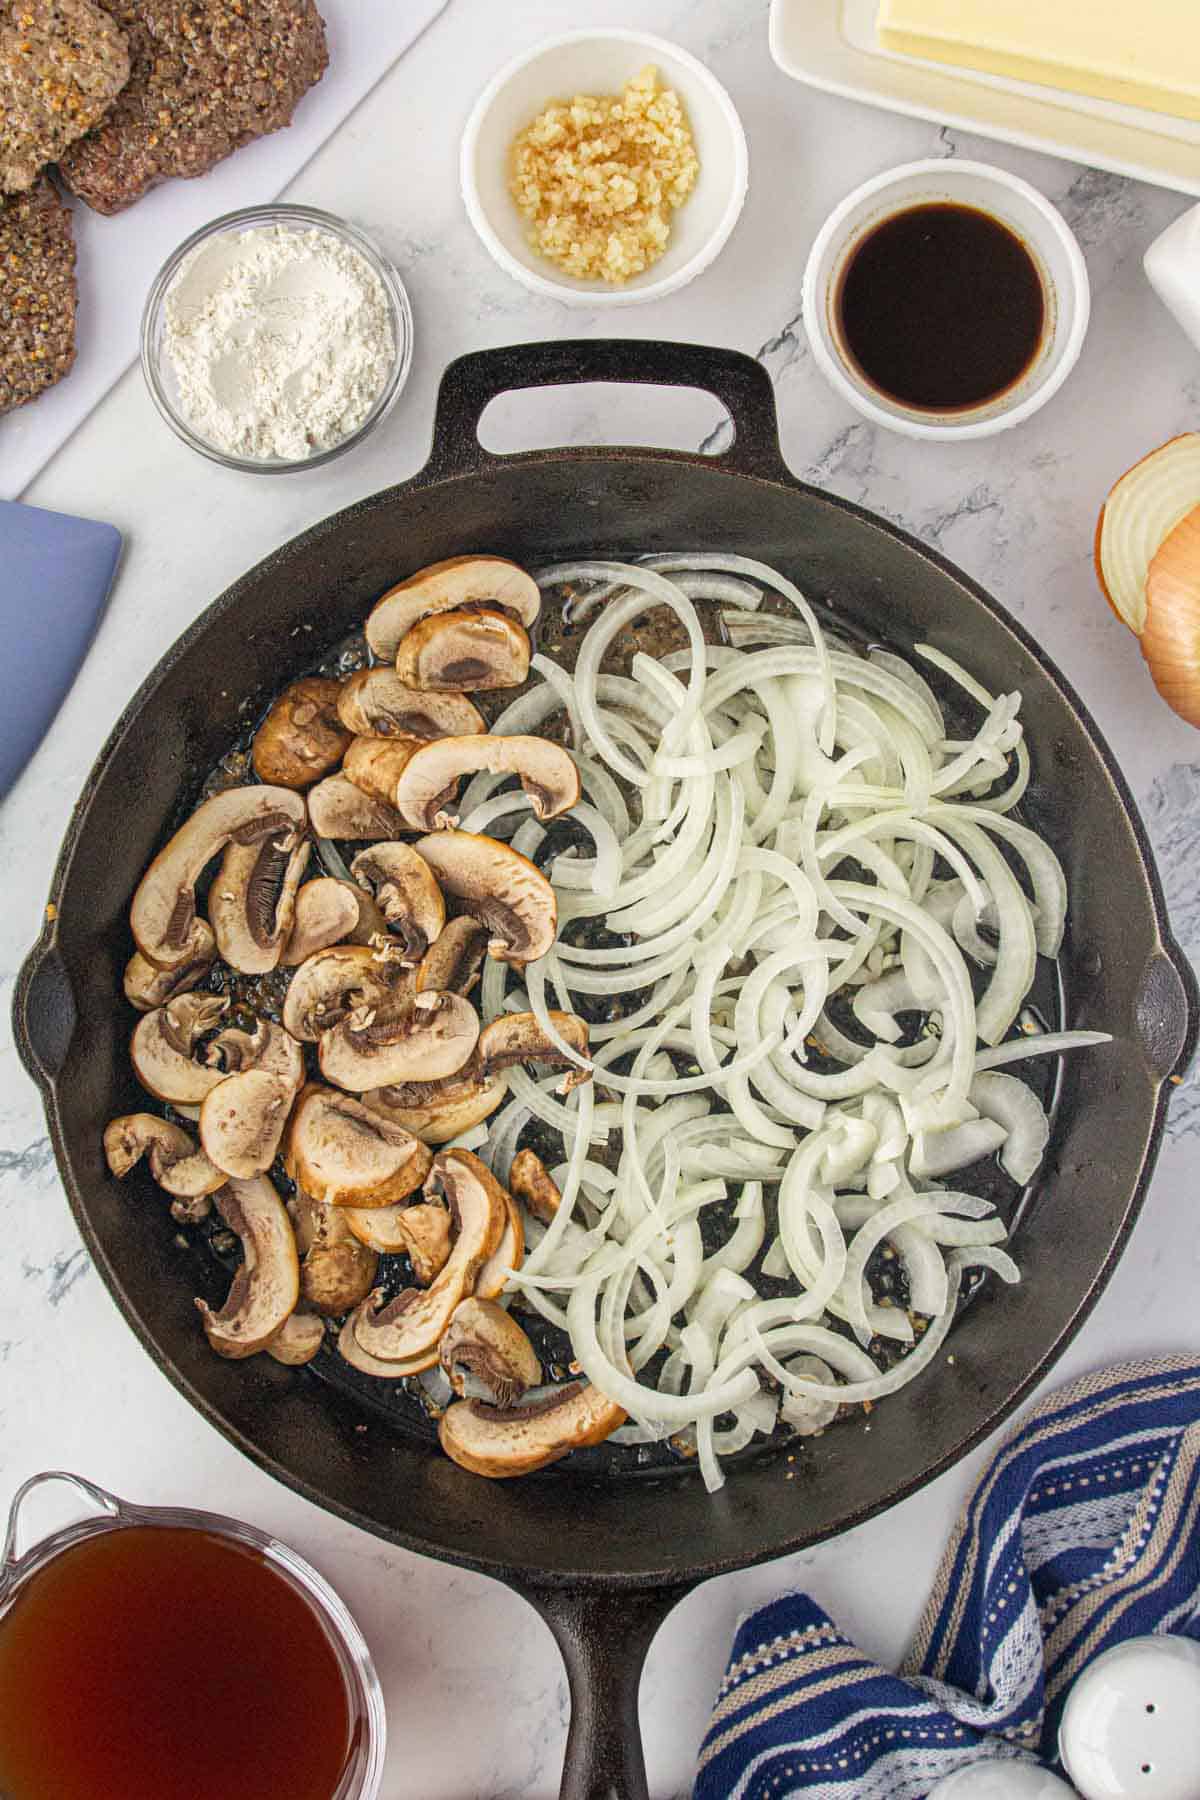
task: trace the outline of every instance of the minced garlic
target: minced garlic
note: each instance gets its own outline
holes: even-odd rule
[[[696,181],[699,163],[686,114],[675,90],[660,86],[657,68],[647,65],[618,95],[580,96],[548,106],[513,142],[509,192],[529,224],[531,245],[571,276],[619,285],[651,266],[664,253],[670,233],[670,214],[686,200]]]

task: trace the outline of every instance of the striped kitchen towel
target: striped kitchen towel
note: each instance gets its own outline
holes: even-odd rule
[[[923,1620],[901,1675],[892,1675],[863,1655],[813,1602],[799,1593],[777,1599],[742,1622],[701,1753],[695,1800],[783,1800],[790,1794],[817,1800],[922,1800],[939,1781],[965,1764],[991,1758],[1055,1762],[1058,1725],[1067,1690],[1088,1660],[1122,1639],[1161,1631],[1200,1637],[1200,1359],[1179,1357],[1123,1365],[1084,1378],[1043,1398],[1002,1442],[967,1503],[941,1564]]]

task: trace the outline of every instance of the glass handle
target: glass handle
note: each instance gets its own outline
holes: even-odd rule
[[[87,1479],[67,1471],[53,1470],[39,1473],[26,1480],[17,1491],[11,1504],[0,1563],[0,1599],[16,1577],[24,1552],[20,1544],[22,1513],[26,1500],[38,1487],[53,1482],[64,1483],[74,1488],[90,1506],[115,1519],[123,1516],[123,1503],[115,1496]]]

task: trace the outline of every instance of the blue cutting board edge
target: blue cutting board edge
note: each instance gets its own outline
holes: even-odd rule
[[[46,735],[86,656],[103,613],[121,557],[123,542],[120,532],[110,524],[42,509],[20,502],[0,501],[0,620],[5,626],[6,656],[0,660],[0,798],[6,795]]]

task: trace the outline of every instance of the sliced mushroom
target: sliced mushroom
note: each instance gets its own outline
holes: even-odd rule
[[[459,556],[430,565],[386,592],[370,613],[364,630],[372,651],[383,660],[393,660],[402,638],[423,618],[439,612],[480,604],[511,613],[527,627],[535,622],[540,611],[541,593],[532,578],[514,562],[493,556]]]
[[[306,789],[338,765],[352,737],[339,718],[338,703],[341,683],[333,679],[311,676],[292,683],[275,700],[255,735],[252,748],[252,764],[261,781],[296,789]]]
[[[230,842],[209,893],[208,912],[221,956],[232,967],[246,974],[266,973],[278,966],[293,930],[296,895],[313,847],[310,840],[289,827],[252,843]]]
[[[412,1133],[371,1111],[346,1094],[313,1084],[302,1092],[292,1114],[284,1145],[284,1164],[289,1175],[315,1200],[360,1208],[385,1206],[404,1199],[424,1182],[433,1161],[429,1151]]]
[[[384,842],[360,851],[351,864],[352,875],[369,890],[403,946],[403,962],[418,963],[432,942],[437,939],[445,923],[445,907],[442,893],[428,864],[408,844],[397,842]]]
[[[330,877],[318,877],[304,883],[296,893],[292,930],[279,964],[285,967],[297,966],[321,949],[342,943],[359,925],[360,909],[353,884]]]
[[[194,884],[208,863],[232,841],[248,849],[281,837],[292,838],[303,829],[307,813],[303,797],[288,788],[262,785],[227,789],[204,802],[151,862],[136,891],[131,910],[131,928],[139,950],[151,962],[166,969],[195,959],[206,940],[207,928],[200,930],[195,911]]]
[[[123,984],[126,997],[137,1010],[145,1012],[165,1004],[174,997],[195,987],[208,971],[216,957],[215,937],[207,923],[197,919],[192,926],[193,952],[186,960],[164,970],[151,962],[137,950],[126,965]]]
[[[495,1112],[507,1093],[507,1079],[501,1075],[484,1075],[474,1056],[459,1073],[441,1081],[397,1083],[366,1091],[363,1103],[378,1114],[413,1132],[428,1144],[439,1145],[457,1137]]]
[[[477,1274],[498,1244],[506,1218],[504,1193],[485,1166],[469,1152],[454,1150],[438,1152],[426,1191],[439,1187],[444,1192],[451,1216],[453,1246],[445,1266],[430,1287],[407,1289],[387,1303],[379,1293],[369,1297],[353,1316],[356,1342],[371,1356],[428,1368],[437,1361],[437,1345],[457,1305],[472,1290]]]
[[[377,1379],[399,1380],[432,1366],[428,1358],[418,1358],[416,1368],[404,1362],[386,1362],[367,1353],[359,1344],[355,1335],[355,1314],[351,1314],[342,1326],[338,1339],[338,1351],[346,1362],[361,1372]]]
[[[451,1219],[446,1208],[433,1204],[399,1205],[370,1209],[342,1208],[349,1229],[360,1242],[381,1254],[405,1254],[409,1256],[416,1282],[422,1286],[430,1286],[445,1265],[451,1251]]]
[[[530,1012],[501,1014],[480,1033],[479,1055],[482,1066],[489,1072],[522,1063],[534,1062],[569,1070],[560,1088],[564,1093],[592,1078],[591,1067],[583,1068],[571,1061],[542,1028],[536,1016]],[[587,1023],[577,1015],[551,1010],[547,1016],[561,1038],[581,1056],[587,1057],[589,1039]]]
[[[268,1355],[285,1366],[301,1366],[313,1360],[324,1344],[326,1334],[323,1320],[314,1313],[296,1309],[284,1323],[280,1330],[265,1348]]]
[[[535,1218],[547,1225],[551,1224],[561,1202],[561,1192],[542,1161],[532,1149],[524,1148],[517,1152],[513,1159],[509,1173],[509,1187],[513,1196],[522,1202]]]
[[[370,797],[390,806],[394,804],[396,786],[408,762],[423,740],[406,738],[385,739],[356,736],[352,741],[343,763],[343,774]]]
[[[349,1017],[356,1010],[394,1005],[408,992],[406,986],[397,990],[393,968],[367,946],[338,944],[316,952],[299,966],[292,978],[283,1006],[282,1018],[285,1029],[300,1042],[317,1042],[323,1034]]]
[[[486,836],[448,830],[436,832],[419,840],[414,847],[432,869],[445,895],[461,902],[464,910],[480,921],[490,932],[489,955],[518,966],[542,957],[553,947],[557,928],[557,904],[551,884],[529,860],[506,845]]]
[[[119,1117],[111,1121],[104,1133],[104,1149],[110,1172],[122,1180],[145,1155],[154,1181],[168,1193],[181,1199],[194,1200],[211,1195],[224,1185],[227,1177],[194,1143],[182,1128],[156,1115],[143,1112]]]
[[[449,921],[424,955],[416,972],[416,992],[432,990],[468,995],[479,978],[488,943],[487,929],[476,919],[464,914]]]
[[[525,629],[501,612],[488,610],[473,612],[444,612],[422,620],[409,631],[397,648],[396,671],[402,682],[421,691],[444,692],[484,691],[521,685],[528,677],[531,648]]]
[[[548,820],[568,811],[581,797],[578,769],[568,752],[556,743],[534,736],[487,736],[444,738],[424,745],[408,761],[401,774],[392,798],[412,830],[434,830],[458,824],[457,797],[461,778],[483,771],[519,777],[537,819]]]
[[[472,1005],[461,996],[435,993],[416,994],[410,1006],[388,1010],[364,1007],[321,1036],[318,1055],[324,1078],[355,1094],[411,1079],[435,1079],[454,1074],[468,1062],[479,1036],[479,1018]]]
[[[459,1304],[439,1345],[439,1360],[456,1394],[503,1407],[511,1405],[541,1380],[540,1363],[527,1335],[503,1308],[488,1300],[468,1297]]]
[[[475,1296],[483,1300],[496,1300],[504,1290],[510,1276],[523,1263],[525,1243],[523,1218],[509,1191],[501,1188],[507,1218],[495,1251],[479,1271],[474,1288]]]
[[[202,1147],[208,1159],[228,1176],[243,1180],[267,1172],[275,1159],[297,1087],[287,1078],[265,1069],[251,1068],[229,1076],[207,1095],[200,1110],[200,1135]]]
[[[215,1030],[227,1008],[228,1001],[217,995],[184,993],[162,1007],[144,1015],[133,1032],[130,1049],[131,1062],[142,1086],[157,1098],[177,1104],[198,1105],[227,1074],[223,1068],[196,1060],[196,1046],[203,1036]]]
[[[485,732],[487,724],[470,700],[460,693],[423,693],[404,684],[392,667],[378,666],[356,672],[343,685],[338,704],[339,717],[350,732],[360,736],[379,738],[407,737],[425,740]]]
[[[217,1034],[206,1052],[206,1059],[211,1066],[221,1069],[226,1076],[252,1070],[263,1070],[282,1078],[290,1085],[293,1095],[300,1090],[305,1078],[304,1056],[300,1046],[283,1027],[268,1019],[256,1019],[251,1030],[230,1026]]]
[[[544,1467],[578,1448],[601,1443],[625,1422],[625,1412],[589,1384],[572,1381],[528,1403],[504,1407],[490,1406],[471,1400],[458,1402],[447,1409],[439,1426],[439,1439],[444,1452],[463,1468],[477,1474],[500,1479],[526,1474]]]
[[[339,771],[326,778],[309,791],[307,798],[311,826],[315,836],[335,840],[356,840],[363,841],[394,838],[406,829],[403,819],[393,806],[370,796]]]
[[[202,1316],[205,1333],[212,1348],[220,1355],[237,1360],[257,1353],[274,1338],[296,1306],[299,1296],[299,1264],[294,1233],[285,1206],[268,1178],[259,1175],[250,1181],[233,1180],[215,1196],[215,1205],[225,1223],[241,1239],[244,1260],[234,1276],[225,1304],[215,1312],[199,1297],[195,1303]]]
[[[330,1204],[316,1201],[300,1187],[288,1206],[301,1256],[300,1290],[303,1303],[322,1316],[338,1317],[359,1305],[370,1291],[377,1272],[378,1256],[351,1231],[343,1210]]]

